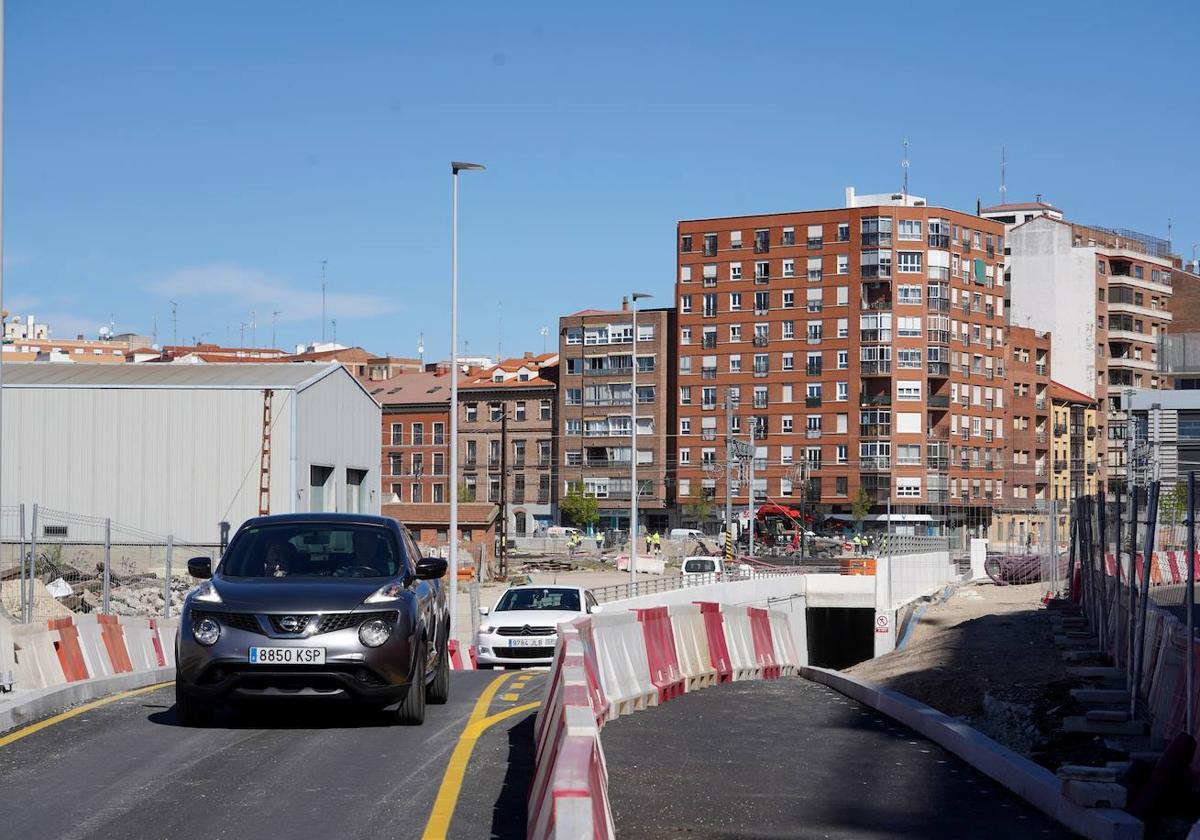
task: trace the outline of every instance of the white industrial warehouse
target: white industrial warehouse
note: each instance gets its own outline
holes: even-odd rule
[[[27,363],[4,365],[2,504],[33,504],[84,515],[109,518],[124,525],[194,543],[217,543],[222,521],[234,529],[267,506],[272,514],[313,510],[380,512],[380,407],[361,385],[341,364],[169,364],[91,365]]]

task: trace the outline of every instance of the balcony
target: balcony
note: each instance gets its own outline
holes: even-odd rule
[[[632,366],[607,366],[589,367],[584,368],[583,373],[586,376],[622,376],[627,377],[631,376]],[[646,372],[639,367],[639,373]]]
[[[769,239],[765,238],[756,237],[754,243],[753,249],[755,254],[761,254],[768,253],[770,249]]]
[[[807,237],[807,249],[821,249],[823,246],[823,237]]]
[[[822,396],[806,396],[805,401],[805,406],[809,408],[814,408],[822,406]]]
[[[703,380],[715,380],[717,377],[717,368],[702,368],[701,375]]]
[[[769,407],[769,400],[766,398],[760,398],[756,396],[753,400],[752,404],[753,408],[758,409],[765,409]]]
[[[878,393],[876,394],[864,394],[860,396],[860,405],[865,406],[890,406],[892,403],[892,398],[890,393]]]
[[[860,276],[865,279],[888,278],[892,278],[892,267],[889,265],[862,265],[860,268]]]
[[[949,249],[950,245],[950,238],[948,234],[931,234],[928,235],[928,246],[932,248]]]
[[[862,456],[860,459],[859,472],[888,472],[891,468],[891,461],[890,456]]]
[[[759,335],[755,335],[753,338],[753,346],[758,347],[765,347],[769,345],[769,340],[767,336]]]
[[[930,409],[948,409],[950,406],[950,399],[948,395],[930,395],[927,399],[927,404]]]
[[[717,338],[715,333],[708,333],[703,336],[701,344],[702,347],[708,349],[715,348],[717,345]]]
[[[718,251],[716,243],[705,242],[703,249],[703,255],[707,257],[712,257],[716,256]]]
[[[806,365],[805,371],[807,376],[820,376],[823,371],[823,366],[819,364],[814,365]]]
[[[948,377],[950,374],[950,365],[946,362],[931,362],[927,362],[927,371],[929,377]]]
[[[1053,468],[1055,472],[1063,472],[1068,469],[1068,465],[1066,459],[1055,459],[1053,462]]]
[[[753,374],[754,378],[766,378],[769,373],[768,368],[761,366],[755,366],[753,369]]]
[[[464,469],[473,469],[477,467],[477,459],[474,457],[468,457],[464,459],[463,465]]]
[[[887,361],[866,361],[860,362],[860,375],[865,376],[890,375],[892,368],[892,364],[890,360]]]
[[[859,431],[860,437],[890,437],[892,427],[890,423],[866,423],[860,424]]]
[[[1035,409],[1039,411],[1044,411],[1046,408],[1046,402],[1045,398],[1035,399]]]
[[[889,299],[880,299],[867,302],[863,307],[863,311],[891,311],[893,307],[893,302]]]
[[[949,458],[945,456],[934,456],[932,455],[927,457],[927,471],[943,471],[949,469]]]
[[[928,306],[930,310],[934,311],[949,312],[951,307],[950,299],[946,297],[930,297],[928,300]]]
[[[806,439],[817,439],[821,438],[822,434],[822,430],[818,429],[806,429]]]

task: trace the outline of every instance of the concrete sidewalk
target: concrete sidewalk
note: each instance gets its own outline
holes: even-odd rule
[[[951,838],[1073,837],[1072,833],[952,755],[882,715],[823,686],[799,679],[734,683],[678,698],[668,705],[610,723],[602,733],[610,777],[610,798],[619,837],[658,837],[684,831],[694,837]]]

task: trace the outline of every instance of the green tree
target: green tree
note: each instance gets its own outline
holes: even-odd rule
[[[860,487],[851,501],[851,509],[852,515],[858,527],[860,534],[862,530],[862,524],[869,513],[874,501],[873,497],[864,489]]]
[[[578,526],[585,527],[592,525],[599,520],[598,503],[595,497],[585,495],[579,487],[572,487],[560,503],[560,508],[564,515],[573,523]]]
[[[709,496],[693,491],[684,499],[682,506],[685,520],[692,521],[702,525],[711,519],[715,510],[715,504]]]
[[[476,501],[475,494],[472,488],[465,484],[459,484],[457,493],[459,503],[468,503]]]

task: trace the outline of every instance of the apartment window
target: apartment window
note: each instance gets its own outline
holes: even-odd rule
[[[809,342],[819,342],[822,338],[823,325],[821,321],[809,321],[807,324],[807,338]]]
[[[789,309],[795,307],[795,294],[793,290],[784,290],[782,293],[782,308]]]
[[[836,401],[843,402],[848,401],[848,382],[840,381],[836,383],[836,395],[835,397]]]
[[[863,278],[892,277],[892,254],[891,250],[863,249],[860,256],[860,271]]]
[[[690,265],[680,266],[680,283],[690,283],[692,279],[692,270]],[[568,343],[580,343],[580,341],[568,341]]]
[[[794,331],[794,322],[789,320],[781,322],[782,334],[782,338],[785,340],[791,340],[795,338]]]
[[[550,420],[552,416],[552,401],[547,399],[548,400],[541,400],[539,407],[539,419],[546,421]]]
[[[514,412],[514,419],[517,421],[523,421],[527,419],[527,411],[526,402],[522,401],[518,401],[515,405]],[[436,427],[435,429],[435,436],[436,434]]]
[[[423,503],[423,487],[420,483],[414,482],[411,484],[410,499],[412,503]]]
[[[740,249],[742,246],[742,230],[735,230],[729,232],[730,240],[730,245],[731,249]]]
[[[687,235],[681,235],[680,251],[684,253],[688,253],[692,251],[693,247],[693,236],[689,234]]]
[[[897,463],[901,465],[921,465],[921,446],[918,444],[900,444],[896,448]]]
[[[740,324],[731,324],[729,327],[729,341],[732,343],[736,343],[741,341],[741,334],[742,328]]]
[[[785,259],[782,263],[782,276],[786,278],[793,277],[795,276],[795,259]]]
[[[680,418],[680,435],[691,435],[691,422],[690,418]]]
[[[742,280],[742,263],[738,262],[734,263],[730,263],[729,270],[729,276],[730,280]]]
[[[716,387],[710,386],[702,387],[702,406],[705,408],[711,408],[715,407],[717,400],[717,391]]]
[[[769,355],[764,353],[762,354],[755,354],[753,360],[753,368],[755,373],[766,373],[769,369]]]
[[[781,244],[785,246],[791,246],[795,245],[795,229],[792,227],[785,227],[782,231],[782,235]]]
[[[807,247],[811,249],[821,248],[823,244],[823,234],[822,225],[809,225],[807,232]]]
[[[687,345],[691,343],[692,337],[692,327],[682,327],[680,335],[680,344]]]
[[[807,261],[807,279],[811,282],[817,282],[821,280],[823,276],[822,261],[821,257],[810,257]]]
[[[494,422],[500,421],[503,415],[502,405],[496,401],[488,404],[489,410],[489,419]]]
[[[899,498],[919,498],[921,495],[921,478],[901,478],[899,477],[895,479],[895,495]]]
[[[845,286],[838,286],[840,287],[835,287],[836,301],[837,306],[848,306],[849,287]]]
[[[837,464],[846,464],[848,461],[848,445],[844,444],[839,444],[835,446],[835,458]]]
[[[424,423],[413,423],[411,428],[412,440],[412,445],[417,446],[423,446],[425,442],[424,439]]]
[[[890,246],[892,242],[892,217],[862,217],[860,225],[863,246]]]
[[[679,386],[679,405],[691,405],[691,393],[692,389],[691,386]]]
[[[576,358],[567,358],[567,375],[577,375],[581,373],[582,369],[582,359]]]
[[[742,368],[740,354],[733,354],[729,356],[729,373],[740,373]]]
[[[901,273],[920,273],[923,271],[922,264],[923,252],[898,251],[897,256],[897,270]]]
[[[844,476],[835,477],[835,496],[848,496],[848,477]]]
[[[806,430],[809,432],[816,432],[818,437],[822,429],[822,419],[821,415],[808,415],[806,419]]]
[[[837,320],[836,330],[836,338],[848,338],[848,319],[842,318]]]
[[[413,453],[411,457],[411,474],[418,477],[423,474],[423,453]]]
[[[704,234],[704,256],[715,256],[718,248],[718,241],[717,234],[713,233],[708,234]]]
[[[679,464],[690,464],[690,448],[681,448],[679,451]]]
[[[814,313],[821,312],[823,308],[822,303],[822,289],[818,288],[806,290],[807,311]]]
[[[781,367],[783,371],[790,371],[794,370],[794,355],[790,352],[782,353],[782,363]]]
[[[838,254],[836,257],[836,273],[840,275],[849,274],[849,256],[845,254]]]
[[[849,242],[849,223],[844,222],[837,225],[837,242]]]
[[[714,293],[707,293],[703,295],[703,317],[715,317],[717,304],[717,295]]]
[[[703,266],[703,285],[706,287],[712,287],[716,285],[717,281],[717,264],[709,264]]]
[[[401,423],[393,423],[391,426],[391,446],[399,446],[403,445],[403,427]]]
[[[793,416],[789,415],[781,415],[781,431],[786,434],[793,432]]]
[[[848,369],[848,362],[849,354],[847,350],[838,350],[836,354],[837,365],[837,369],[842,370]]]
[[[921,385],[920,381],[913,381],[897,380],[897,400],[902,401],[921,401]]]
[[[397,476],[404,474],[403,467],[403,455],[399,454],[391,454],[389,457],[389,471],[390,475]]]
[[[769,239],[769,230],[765,229],[760,229],[755,231],[754,249],[756,253],[765,253],[770,250]]]
[[[922,287],[919,285],[897,285],[897,303],[901,305],[920,305],[922,302]]]
[[[793,447],[789,445],[782,445],[780,448],[780,463],[783,465],[790,465],[793,461]]]
[[[759,261],[755,263],[755,278],[756,282],[769,280],[770,274],[768,261]]]
[[[438,504],[445,503],[445,485],[439,482],[432,485],[432,502]]]
[[[918,338],[922,336],[922,319],[919,317],[898,317],[897,321],[898,335],[901,337]]]
[[[569,436],[577,436],[582,434],[582,420],[578,419],[567,419],[565,425],[565,434]]]
[[[742,304],[742,296],[740,292],[733,292],[729,294],[729,305],[730,311],[740,311]]]
[[[766,313],[769,309],[769,293],[765,291],[761,291],[759,292],[755,292],[754,303],[754,308],[756,313]]]
[[[920,241],[922,238],[922,224],[920,220],[913,220],[901,219],[899,222],[898,239],[903,240]]]
[[[897,367],[903,369],[920,369],[922,366],[921,351],[918,349],[899,349],[897,352]]]
[[[394,503],[401,502],[403,501],[403,494],[402,490],[403,486],[401,483],[393,483],[390,485],[391,493],[391,497],[390,501]]]

